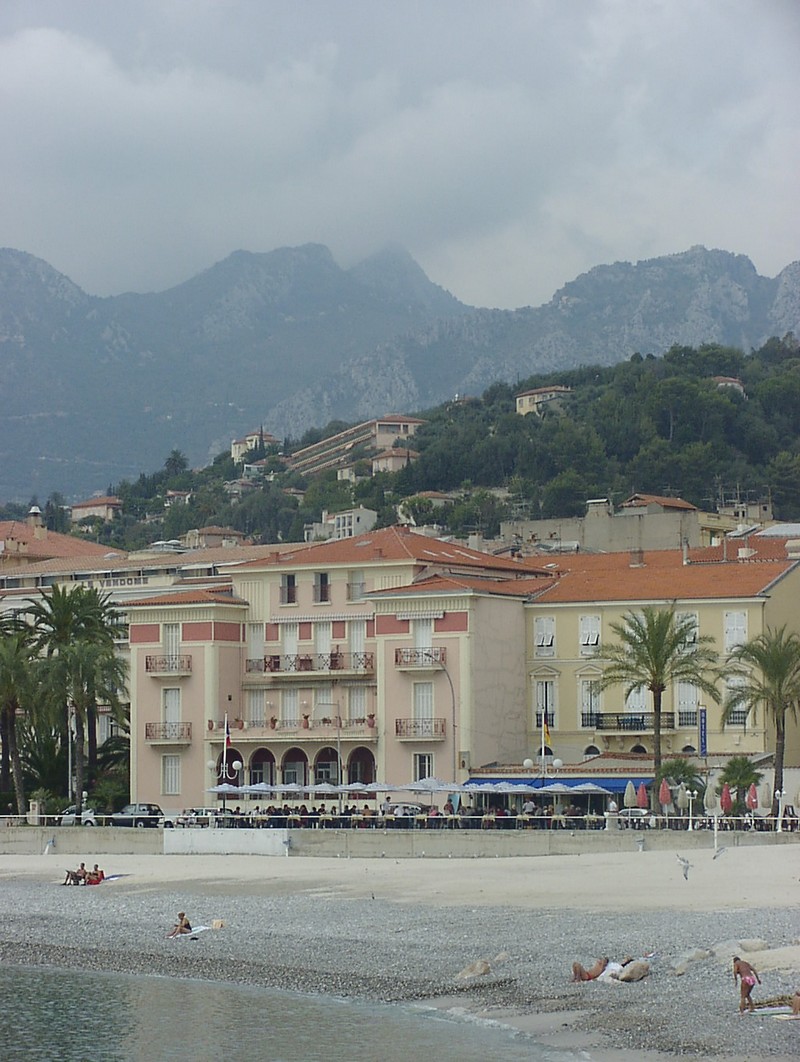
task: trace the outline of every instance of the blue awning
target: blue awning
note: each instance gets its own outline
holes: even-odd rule
[[[549,775],[545,778],[540,777],[532,778],[506,778],[489,777],[478,779],[470,779],[464,785],[469,788],[476,788],[483,784],[498,784],[502,782],[516,786],[539,789],[556,781],[571,788],[590,782],[601,786],[610,791],[623,793],[630,781],[637,790],[641,783],[647,788],[653,786],[653,778],[646,778],[635,776],[625,777],[621,776],[607,777],[602,776],[558,778]]]

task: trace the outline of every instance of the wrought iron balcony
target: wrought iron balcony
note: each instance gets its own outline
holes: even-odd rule
[[[678,723],[679,727],[696,727],[698,722],[698,714],[696,709],[690,710],[684,709],[678,711]]]
[[[192,739],[192,722],[163,722],[159,723],[145,723],[145,741],[156,742],[186,744],[190,743]]]
[[[548,727],[553,726],[555,721],[555,713],[551,710],[546,710],[546,722]],[[536,716],[536,722],[535,724],[537,728],[542,728],[542,711],[537,709]]]
[[[395,721],[395,735],[401,739],[416,739],[441,740],[445,738],[446,730],[446,720],[442,718],[416,719],[412,718],[402,718]]]
[[[581,716],[581,727],[597,731],[627,733],[634,732],[640,733],[654,731],[654,712],[622,712],[618,713],[610,712],[584,712]],[[673,712],[661,712],[661,731],[675,730],[675,716]]]
[[[192,667],[192,656],[187,654],[166,654],[164,655],[147,655],[145,661],[145,669],[148,674],[164,674],[175,675],[182,674],[187,675],[191,673]]]
[[[300,672],[353,671],[362,672],[373,672],[375,665],[373,652],[361,652],[349,653],[335,651],[327,653],[288,654],[273,654],[260,658],[248,658],[245,663],[246,673],[294,674]]]
[[[442,647],[432,647],[418,648],[395,648],[395,666],[401,668],[429,668],[444,665],[446,661],[446,649]]]

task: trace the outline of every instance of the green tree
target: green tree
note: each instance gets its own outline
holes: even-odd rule
[[[731,680],[723,709],[723,727],[729,720],[733,711],[744,710],[748,716],[762,705],[767,718],[771,719],[775,732],[774,784],[775,790],[782,790],[785,752],[786,726],[788,717],[797,720],[800,706],[800,635],[784,626],[777,629],[770,628],[755,638],[735,648],[729,656],[728,674]],[[777,801],[773,795],[773,815],[777,815]]]
[[[600,690],[619,685],[623,686],[626,698],[634,691],[646,688],[652,693],[654,766],[657,772],[661,766],[661,716],[663,695],[668,686],[680,682],[692,683],[716,703],[720,699],[713,678],[718,657],[711,636],[698,636],[693,617],[679,617],[673,608],[667,609],[649,605],[638,612],[626,612],[622,622],[611,624],[611,629],[619,640],[602,651],[606,661],[598,686]]]
[[[725,766],[719,775],[716,789],[717,795],[721,794],[725,784],[729,786],[733,800],[732,810],[734,815],[742,815],[745,811],[745,797],[751,785],[758,785],[762,777],[761,772],[757,771],[748,757],[744,756],[735,756],[728,760]]]
[[[2,721],[3,759],[0,788],[7,789],[9,768],[12,778],[18,814],[23,815],[27,810],[21,757],[18,736],[17,717],[30,711],[34,700],[37,655],[30,627],[11,618],[0,625],[0,717]]]

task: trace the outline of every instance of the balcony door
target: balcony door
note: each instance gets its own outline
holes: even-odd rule
[[[283,624],[281,628],[282,640],[282,649],[285,656],[296,656],[298,651],[299,627],[297,622]]]
[[[181,692],[179,688],[166,688],[163,692],[163,704],[162,708],[163,716],[163,721],[169,729],[170,724],[178,724],[181,720]]]
[[[163,642],[164,654],[170,662],[176,660],[180,653],[181,633],[179,623],[165,623],[163,626]]]
[[[415,653],[418,663],[433,663],[433,618],[419,618],[412,621]]]

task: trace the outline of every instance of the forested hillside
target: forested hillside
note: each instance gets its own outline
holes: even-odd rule
[[[724,493],[772,499],[776,518],[800,520],[800,345],[791,334],[749,354],[725,346],[674,347],[662,358],[636,356],[613,367],[588,367],[491,386],[480,398],[461,398],[419,413],[427,421],[412,442],[420,457],[398,473],[370,476],[367,455],[353,454],[361,478],[354,484],[337,481],[335,470],[307,480],[286,469],[277,447],[251,456],[266,456],[275,475],[232,505],[225,487],[241,473],[225,453],[200,472],[192,472],[182,454],[173,451],[160,471],[108,487],[124,501],[124,515],[112,524],[90,523],[85,532],[120,547],[137,548],[159,538],[176,538],[187,530],[210,525],[231,526],[258,541],[302,540],[304,525],[319,519],[323,508],[333,511],[361,504],[378,511],[382,525],[396,521],[399,502],[419,523],[432,519],[458,534],[477,529],[491,536],[507,516],[547,517],[582,514],[588,497],[610,497],[617,503],[634,491],[678,495],[699,506],[712,510]],[[559,409],[548,409],[543,416],[515,414],[515,395],[521,391],[556,383],[572,389]],[[337,421],[284,444],[285,453],[343,429]],[[434,511],[430,501],[415,496],[430,490],[451,492],[453,502]],[[191,503],[164,509],[167,490],[192,491]],[[48,521],[57,520],[59,498],[51,497],[44,509]],[[739,380],[745,393],[729,382]]]

